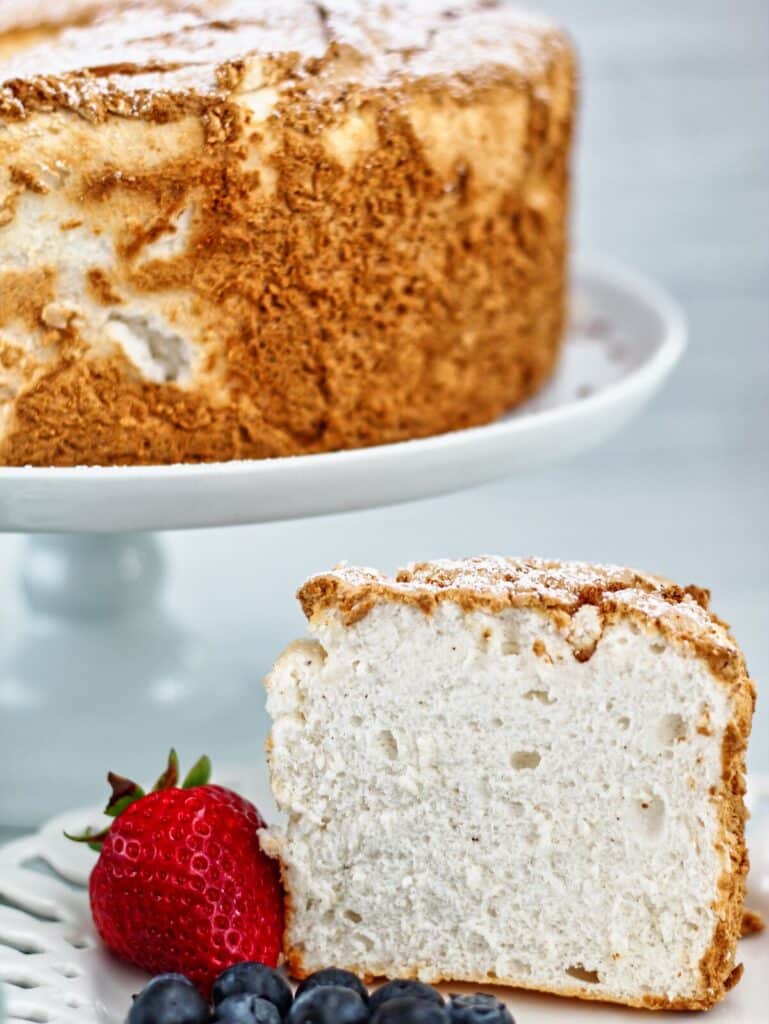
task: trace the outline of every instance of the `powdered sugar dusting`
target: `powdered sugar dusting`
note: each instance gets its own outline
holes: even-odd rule
[[[589,603],[605,613],[634,614],[678,639],[707,645],[726,659],[742,658],[725,625],[707,609],[708,593],[695,587],[682,588],[660,578],[612,565],[482,556],[463,560],[439,560],[411,565],[390,578],[372,569],[345,567],[310,579],[300,593],[307,611],[312,615],[315,595],[322,595],[318,606],[347,603],[363,608],[365,602],[408,601],[424,607],[447,599],[468,608],[479,607],[495,611],[508,607],[539,606],[549,611],[560,610],[571,615]]]
[[[555,50],[567,45],[552,22],[487,0],[393,0],[386,4],[363,0],[266,0],[255,5],[251,0],[134,0],[130,3],[105,0],[92,4],[55,4],[44,20],[64,26],[64,31],[0,63],[0,111],[18,117],[17,103],[62,104],[72,109],[95,109],[94,93],[104,93],[107,111],[125,116],[145,116],[147,90],[171,96],[237,92],[237,80],[248,80],[250,64],[267,58],[275,60],[277,77],[286,81],[317,78],[320,86],[342,81],[368,87],[438,76],[457,77],[468,71],[511,72],[528,76],[543,76]],[[0,31],[31,24],[37,18],[16,3],[0,20]],[[67,28],[71,19],[88,11],[89,24]],[[33,83],[36,93],[21,89],[19,83]],[[220,76],[222,69],[238,72]]]
[[[96,0],[1,0],[0,5],[0,32],[16,29],[32,28],[39,25],[60,23],[79,19],[97,6]]]
[[[425,563],[417,563],[399,573],[397,578],[418,585],[466,589],[480,593],[486,592],[512,594],[537,595],[547,602],[563,605],[579,603],[578,598],[588,588],[604,590],[609,583],[632,585],[638,577],[629,569],[575,562],[559,562],[534,559],[511,559],[495,556],[481,556],[464,560],[441,560]]]
[[[403,74],[414,77],[436,75],[486,65],[514,67],[524,73],[541,72],[546,65],[552,36],[557,34],[556,26],[550,20],[505,5],[474,0],[453,3],[449,0],[392,0],[386,4],[372,3],[368,0],[334,0],[325,6],[324,20],[329,37],[342,47],[347,47],[366,58],[369,78],[386,78]]]

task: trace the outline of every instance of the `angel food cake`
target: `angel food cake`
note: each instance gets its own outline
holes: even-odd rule
[[[575,96],[574,60],[567,39],[551,22],[487,0],[394,0],[385,4],[355,0],[191,0],[4,4],[0,26],[0,465],[164,463],[278,456],[391,442],[487,422],[538,390],[554,366],[564,323],[569,149]]]
[[[268,678],[268,706],[274,721],[269,747],[273,792],[288,824],[269,833],[269,850],[280,858],[287,892],[285,952],[291,971],[300,978],[331,962],[371,979],[380,976],[502,984],[651,1008],[706,1009],[721,999],[742,973],[735,960],[748,863],[744,839],[744,757],[756,695],[742,656],[725,624],[708,610],[708,593],[621,568],[498,558],[419,564],[390,578],[369,570],[342,569],[310,579],[299,592],[312,637],[289,646]]]

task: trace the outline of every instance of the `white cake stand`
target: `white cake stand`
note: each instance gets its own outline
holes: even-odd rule
[[[260,721],[256,664],[248,652],[223,651],[213,637],[192,634],[171,617],[162,600],[163,563],[160,546],[150,531],[276,521],[381,506],[460,490],[574,455],[602,441],[632,417],[662,385],[683,352],[686,330],[682,312],[662,290],[631,272],[590,265],[575,274],[572,323],[558,372],[546,390],[523,408],[489,426],[360,451],[200,466],[54,469],[0,468],[0,530],[31,534],[19,572],[26,605],[20,621],[0,626],[0,746],[5,774],[0,779],[0,815],[5,823],[33,824],[60,806],[63,790],[70,804],[94,798],[94,772],[135,762],[137,744],[158,752],[180,737],[191,751],[206,750],[242,762],[254,748],[254,721]],[[57,794],[49,793],[52,763],[58,768]]]

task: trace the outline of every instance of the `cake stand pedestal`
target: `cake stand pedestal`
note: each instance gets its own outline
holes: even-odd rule
[[[204,751],[218,757],[219,762],[252,758],[264,719],[259,670],[246,651],[232,652],[211,637],[199,635],[173,616],[163,599],[165,569],[160,542],[154,534],[40,534],[25,541],[19,575],[23,612],[13,628],[0,630],[0,815],[4,824],[22,825],[41,821],[64,792],[69,799],[102,794],[106,769],[142,775],[162,763],[170,743],[180,743],[187,762]]]
[[[0,619],[0,815],[4,824],[33,825],[63,804],[92,803],[105,769],[144,774],[148,758],[161,759],[170,743],[179,742],[186,760],[206,751],[220,761],[248,763],[267,731],[260,678],[264,650],[277,656],[269,637],[233,652],[214,631],[196,630],[174,617],[163,597],[164,564],[159,540],[149,531],[277,521],[368,508],[452,492],[578,454],[609,436],[640,410],[672,371],[685,346],[685,323],[679,308],[657,287],[629,272],[593,266],[575,275],[572,324],[557,373],[545,391],[521,409],[491,425],[420,440],[350,452],[201,466],[48,469],[0,467],[0,530],[28,533],[19,568],[0,566],[0,572],[19,572],[20,612]],[[259,590],[255,583],[254,621],[259,622]]]

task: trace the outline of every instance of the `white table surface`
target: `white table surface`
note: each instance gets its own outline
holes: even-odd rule
[[[172,566],[168,597],[171,607],[189,624],[219,625],[221,641],[252,653],[256,681],[285,643],[304,630],[293,592],[303,577],[343,559],[390,569],[411,559],[488,552],[542,555],[623,563],[712,588],[714,609],[731,623],[759,685],[760,697],[750,757],[752,768],[769,771],[769,135],[765,119],[769,104],[769,4],[764,0],[633,0],[543,0],[542,5],[570,27],[582,53],[584,93],[577,178],[576,240],[581,251],[607,253],[661,280],[681,299],[691,321],[691,347],[672,383],[645,415],[604,447],[567,465],[451,497],[397,508],[304,522],[168,535],[163,541]],[[0,535],[0,629],[11,629],[20,602],[13,573],[24,539]],[[94,778],[94,800],[101,797],[101,782]]]

